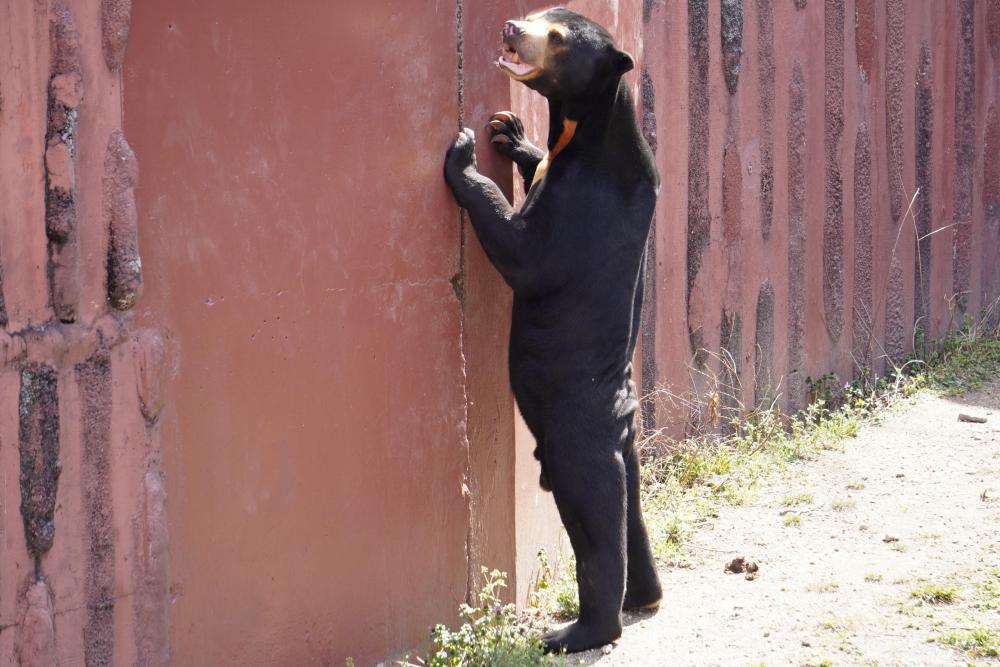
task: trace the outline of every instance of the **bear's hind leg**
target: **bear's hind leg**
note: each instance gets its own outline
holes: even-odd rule
[[[627,494],[627,581],[623,608],[628,610],[657,608],[663,595],[641,510],[640,499],[640,480],[639,455],[631,444],[626,449],[625,462]]]
[[[557,652],[564,649],[571,653],[602,646],[619,638],[622,632],[621,611],[625,585],[625,469],[620,454],[609,447],[604,452],[587,452],[583,443],[569,451],[562,447],[547,447],[553,442],[549,438],[545,454],[549,479],[556,504],[576,557],[580,610],[579,620],[546,636],[544,640],[548,651]]]

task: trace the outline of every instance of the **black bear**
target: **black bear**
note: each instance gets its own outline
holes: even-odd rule
[[[551,490],[576,556],[581,616],[575,623],[544,638],[548,649],[574,652],[607,644],[621,636],[621,609],[658,607],[662,594],[639,503],[639,461],[634,447],[637,401],[631,366],[641,309],[645,248],[660,183],[652,154],[637,125],[634,102],[622,75],[635,67],[632,57],[618,48],[607,30],[573,11],[557,8],[504,24],[499,69],[547,98],[550,113],[547,153],[526,142],[521,121],[508,111],[495,114],[487,127],[494,148],[514,161],[525,181],[527,196],[521,211],[514,211],[496,184],[476,171],[473,131],[464,129],[446,154],[445,177],[459,205],[467,209],[479,240],[514,295],[509,347],[510,384],[521,412],[536,441],[542,485]]]

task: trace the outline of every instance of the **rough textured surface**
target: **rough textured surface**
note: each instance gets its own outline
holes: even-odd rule
[[[876,29],[876,23],[875,0],[856,0],[855,13],[855,43],[857,64],[861,79],[866,82],[870,82],[876,64],[878,39]]]
[[[789,264],[787,338],[788,354],[787,381],[788,405],[790,409],[797,410],[803,406],[805,398],[804,379],[806,375],[804,342],[806,285],[803,279],[806,272],[805,254],[806,250],[805,198],[806,138],[805,85],[800,66],[795,64],[789,87],[788,132],[788,225],[788,260]]]
[[[721,27],[722,63],[727,89],[730,95],[735,94],[739,81],[743,48],[743,0],[721,0]]]
[[[988,44],[994,61],[1000,60],[1000,0],[986,0],[987,12],[987,24],[986,22]]]
[[[906,350],[906,328],[904,319],[905,297],[904,274],[903,266],[898,256],[891,256],[888,278],[888,283],[885,289],[885,317],[884,354],[892,365],[898,366],[903,363]]]
[[[760,166],[760,219],[762,237],[766,240],[770,238],[773,216],[774,160],[773,156],[774,140],[774,104],[775,84],[773,0],[757,0],[757,22],[758,26],[757,41],[759,88],[758,106],[759,118]]]
[[[111,422],[112,418],[111,391],[112,372],[110,355],[107,349],[100,348],[90,359],[76,366],[76,379],[82,399],[82,478],[84,511],[86,518],[86,572],[85,576],[86,622],[84,629],[85,660],[87,665],[109,665],[112,661],[114,649],[114,581],[115,547],[113,529],[113,506],[111,494]]]
[[[923,329],[927,330],[927,322],[921,323],[930,313],[930,290],[932,271],[932,240],[931,235],[933,220],[932,176],[933,158],[933,131],[934,115],[932,86],[933,76],[930,48],[926,42],[922,45],[915,83],[915,114],[916,118],[915,155],[915,184],[919,192],[913,211],[917,235],[914,272],[914,323]]]
[[[131,21],[132,0],[101,0],[101,20],[103,52],[106,64],[109,70],[116,71],[120,69],[123,60],[128,38]]]
[[[51,69],[45,163],[47,184],[46,199],[46,228],[49,238],[49,272],[52,308],[59,319],[70,323],[76,319],[79,296],[79,243],[77,227],[75,160],[80,106],[83,96],[83,80],[79,51],[79,39],[72,14],[63,2],[57,2],[53,8],[50,27]]]
[[[732,427],[732,420],[738,418],[744,409],[740,381],[742,366],[742,318],[738,312],[727,312],[723,310],[721,318],[720,333],[720,355],[722,366],[722,420],[723,428],[727,430]]]
[[[875,312],[873,308],[873,218],[871,155],[871,138],[867,125],[862,125],[857,132],[854,155],[854,277],[852,314],[853,322],[852,355],[855,377],[859,377],[872,367],[874,353],[872,336],[875,325]]]
[[[138,247],[138,222],[134,191],[138,176],[138,163],[121,130],[114,130],[108,143],[103,184],[105,222],[108,228],[108,300],[116,310],[126,310],[133,307],[141,294],[142,284],[142,270]]]
[[[971,245],[973,234],[972,206],[976,157],[976,113],[975,10],[975,0],[958,0],[958,54],[955,79],[955,129],[954,150],[955,160],[953,220],[955,227],[953,238],[953,276],[952,287],[959,315],[964,315],[969,305],[969,292],[971,285]]]
[[[38,556],[51,549],[55,535],[54,515],[61,465],[59,458],[60,442],[58,379],[56,371],[51,367],[39,364],[30,364],[22,370],[18,405],[19,417],[21,512],[23,518],[26,544],[30,552]]]
[[[905,0],[886,0],[885,81],[887,141],[885,148],[887,152],[889,187],[890,215],[892,223],[898,223],[905,210],[903,181],[904,131],[903,101],[905,73],[904,53],[905,49]]]
[[[708,85],[709,65],[708,0],[688,0],[688,104],[689,110],[687,187],[688,191],[687,242],[687,310],[689,318],[690,345],[694,352],[702,348],[698,331],[693,329],[690,321],[691,307],[691,293],[701,265],[702,254],[710,243],[709,183],[709,89]]]
[[[659,375],[656,360],[657,285],[657,238],[656,219],[654,219],[650,229],[646,255],[646,270],[644,282],[644,297],[639,344],[641,351],[640,385],[648,393],[656,385]],[[642,121],[641,126],[644,137],[655,155],[657,151],[657,127],[654,84],[648,69],[643,67],[640,80]],[[641,415],[644,428],[656,429],[656,405],[654,400],[641,400]]]
[[[825,217],[823,235],[823,289],[826,327],[831,339],[836,342],[842,333],[844,321],[843,308],[843,187],[840,163],[840,142],[844,125],[843,99],[844,89],[843,75],[844,69],[844,0],[826,0],[824,40],[825,60],[825,120],[824,141],[826,168]]]
[[[756,310],[755,351],[754,376],[754,394],[756,406],[766,406],[774,396],[775,392],[773,359],[774,355],[774,336],[775,332],[774,313],[775,292],[770,281],[765,280],[758,293]]]

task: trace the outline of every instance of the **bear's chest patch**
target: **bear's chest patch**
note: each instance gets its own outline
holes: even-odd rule
[[[552,149],[547,152],[545,156],[537,166],[532,181],[532,186],[543,179],[555,157],[565,149],[572,139],[577,128],[577,121],[568,119],[563,120],[563,128],[561,133]]]

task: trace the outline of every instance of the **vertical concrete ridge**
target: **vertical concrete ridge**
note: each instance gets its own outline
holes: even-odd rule
[[[902,263],[894,251],[891,260],[885,299],[885,334],[884,351],[890,363],[897,367],[903,363],[906,342],[904,318],[904,272]]]
[[[1000,33],[1000,0],[986,0],[987,22],[986,20],[987,40],[991,55],[995,62],[995,65],[1000,65]]]
[[[755,407],[761,407],[767,404],[773,397],[774,384],[773,351],[775,327],[774,322],[774,310],[775,294],[774,289],[770,281],[765,279],[758,292],[756,308],[755,339],[754,390]]]
[[[19,400],[19,430],[21,511],[24,524],[26,545],[30,553],[37,557],[48,551],[53,544],[55,533],[54,516],[61,465],[59,458],[60,444],[58,377],[55,368],[39,363],[29,363],[21,370]]]
[[[170,664],[169,629],[169,540],[166,507],[166,493],[162,473],[158,462],[152,461],[144,475],[140,495],[140,504],[133,526],[135,544],[139,546],[133,577],[136,599],[134,604],[135,638],[137,662],[138,667],[165,667]]]
[[[757,38],[759,89],[758,109],[759,114],[760,170],[760,190],[761,234],[764,241],[769,240],[773,221],[774,138],[773,126],[775,83],[773,0],[757,0],[757,10],[758,32]]]
[[[929,297],[931,280],[932,240],[929,236],[932,230],[932,174],[933,162],[932,147],[934,115],[933,98],[933,74],[930,47],[925,40],[921,47],[920,58],[916,74],[915,91],[915,186],[920,191],[913,211],[916,229],[916,248],[914,268],[914,324],[925,331],[929,330],[930,323],[925,321],[931,314]]]
[[[123,131],[115,129],[110,135],[104,165],[103,190],[103,211],[108,232],[107,284],[109,302],[113,308],[122,311],[132,308],[140,297],[142,288],[142,268],[138,248],[138,217],[134,192],[138,177],[138,164],[134,153],[126,140]]]
[[[805,207],[806,131],[805,84],[800,64],[795,62],[789,88],[788,133],[787,139],[788,153],[788,222],[789,226],[788,235],[788,370],[787,374],[788,398],[788,408],[793,411],[801,409],[804,405],[805,394],[804,343],[806,280],[806,233]]]
[[[722,63],[727,89],[730,95],[735,94],[738,86],[741,66],[744,12],[743,7],[743,0],[721,0],[721,25]]]
[[[955,87],[955,138],[954,143],[955,165],[954,196],[953,272],[952,285],[959,316],[964,315],[969,307],[969,293],[971,278],[971,243],[973,228],[972,210],[976,153],[976,125],[975,4],[975,0],[957,0],[959,15],[958,55],[956,64]]]
[[[84,584],[86,607],[84,634],[85,661],[87,665],[110,665],[114,651],[114,568],[116,547],[113,526],[113,505],[111,493],[112,476],[111,465],[111,393],[112,373],[110,352],[102,345],[89,359],[75,366],[76,378],[82,402],[82,456],[81,469],[84,511],[87,523],[86,537],[87,545]]]
[[[824,136],[826,176],[825,199],[825,216],[823,236],[823,284],[824,308],[827,331],[832,341],[839,341],[844,325],[843,302],[843,188],[840,160],[840,143],[844,126],[844,0],[826,0],[824,16],[825,85]]]
[[[856,0],[855,13],[855,39],[856,55],[861,81],[870,82],[876,63],[878,38],[875,25],[876,19],[875,0]]]
[[[709,60],[708,0],[688,0],[688,166],[687,280],[686,293],[689,336],[692,352],[702,348],[700,331],[691,319],[691,297],[694,284],[701,266],[702,256],[710,241],[709,186]]]
[[[57,664],[53,594],[46,579],[42,577],[37,578],[32,574],[21,588],[18,606],[18,630],[15,642],[14,652],[19,667],[51,667]]]
[[[724,411],[723,430],[728,429],[733,419],[738,418],[743,412],[742,392],[741,387],[742,355],[742,319],[739,312],[730,312],[724,307],[722,313],[720,327],[720,355],[722,362],[723,389],[722,406]]]
[[[656,358],[657,336],[656,328],[657,324],[657,233],[656,216],[654,215],[647,240],[644,263],[643,290],[644,296],[640,324],[641,365],[640,372],[641,385],[644,396],[641,402],[641,413],[643,428],[648,429],[656,429],[656,405],[650,394],[656,385],[659,375]],[[643,65],[640,84],[642,111],[642,133],[655,156],[657,149],[657,127],[654,83],[647,67]]]
[[[886,64],[885,81],[887,141],[886,145],[888,165],[890,210],[892,223],[899,223],[905,211],[903,180],[904,141],[903,112],[905,30],[905,0],[886,0],[886,31],[885,60]]]
[[[1000,221],[1000,114],[996,104],[991,104],[987,112],[983,151],[983,202],[985,209],[987,222],[995,222]]]
[[[136,374],[136,390],[139,401],[139,408],[146,425],[146,467],[138,497],[139,505],[132,524],[133,540],[137,551],[132,573],[135,596],[133,607],[137,664],[141,667],[164,667],[170,664],[169,621],[169,538],[167,518],[166,493],[160,448],[160,430],[158,419],[164,404],[168,381],[175,370],[176,354],[159,330],[143,329],[134,333],[132,345]]]
[[[872,283],[873,261],[873,208],[871,158],[871,138],[868,126],[863,123],[857,131],[854,156],[854,271],[852,352],[855,369],[855,378],[873,370],[873,335],[875,328]]]
[[[996,104],[991,104],[987,113],[983,152],[983,178],[984,238],[982,246],[982,304],[987,307],[992,301],[1000,296],[1000,269],[997,259],[1000,254],[1000,116]],[[1000,319],[1000,308],[995,308],[989,324],[995,326]]]
[[[113,72],[118,71],[122,64],[127,44],[131,21],[132,0],[101,0],[101,28],[103,53],[108,69]]]
[[[9,322],[4,294],[4,273],[2,264],[0,264],[0,328],[4,328],[8,326]]]
[[[76,188],[75,164],[79,109],[83,96],[83,81],[79,53],[80,43],[73,17],[65,3],[60,0],[53,6],[50,17],[50,47],[51,57],[45,161],[46,177],[46,229],[49,240],[49,270],[51,304],[56,317],[65,323],[75,321],[79,297],[79,278],[78,274],[79,252],[77,233]]]

